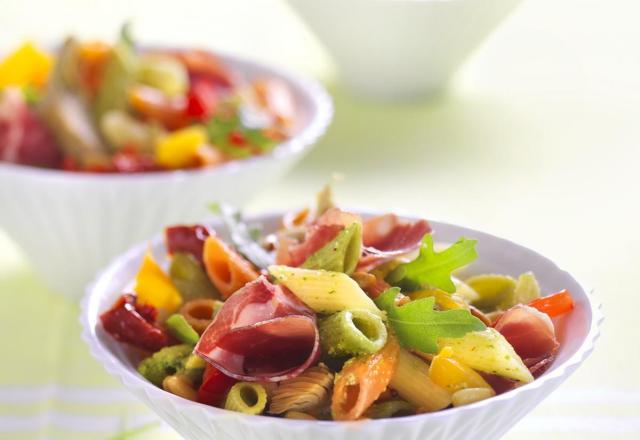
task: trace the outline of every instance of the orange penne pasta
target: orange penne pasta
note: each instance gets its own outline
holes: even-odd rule
[[[399,352],[400,348],[395,338],[390,333],[386,345],[379,351],[367,356],[353,359],[347,362],[335,381],[331,407],[334,420],[355,420],[360,418],[365,412],[379,397],[386,389],[395,372]]]
[[[249,282],[254,280],[259,276],[250,263],[237,253],[230,248],[221,240],[214,236],[209,236],[205,242],[203,252],[203,260],[206,271],[211,281],[225,299]]]

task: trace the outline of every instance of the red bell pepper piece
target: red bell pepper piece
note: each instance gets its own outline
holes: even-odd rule
[[[211,81],[203,80],[205,79],[194,78],[187,95],[187,105],[186,112],[188,116],[197,120],[206,120],[212,116],[215,112],[218,100],[218,93],[215,85]]]
[[[202,225],[185,226],[184,224],[165,228],[165,240],[168,253],[172,255],[177,252],[183,252],[191,254],[203,265],[203,254],[204,242],[211,233],[207,227]]]
[[[150,306],[136,306],[136,295],[128,294],[123,294],[114,304],[111,309],[99,316],[105,331],[117,340],[123,342],[128,343],[142,349],[154,352],[162,348],[171,344],[173,340],[167,333],[153,324],[158,311],[150,310]]]
[[[214,406],[220,407],[223,403],[226,396],[231,387],[237,382],[237,380],[226,375],[210,364],[207,364],[203,375],[203,380],[202,384],[198,390],[198,402]]]
[[[229,134],[229,141],[232,145],[239,146],[244,146],[247,144],[247,140],[245,136],[242,132],[235,130]]]
[[[574,305],[570,292],[564,288],[563,290],[548,296],[539,298],[529,303],[528,305],[546,314],[552,318],[568,312],[573,309]]]

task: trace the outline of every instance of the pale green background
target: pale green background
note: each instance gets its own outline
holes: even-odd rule
[[[156,42],[200,43],[293,67],[324,79],[335,98],[336,117],[324,140],[281,183],[261,193],[248,208],[252,211],[302,205],[336,171],[345,177],[336,187],[339,202],[350,206],[385,208],[456,222],[491,232],[531,246],[552,258],[594,288],[607,318],[595,353],[565,385],[518,425],[506,438],[636,438],[640,437],[639,314],[638,289],[640,204],[640,7],[636,1],[534,0],[526,1],[461,70],[447,95],[433,102],[406,106],[380,106],[353,100],[340,87],[327,54],[283,3],[276,1],[186,2],[132,1],[95,2],[91,1],[24,2],[3,0],[0,4],[0,50],[6,50],[28,35],[45,42],[70,29],[86,36],[109,37],[125,17],[133,17],[139,38]],[[152,414],[134,400],[90,358],[78,335],[77,305],[47,290],[9,239],[0,234],[0,342],[3,354],[0,369],[0,438],[107,438],[123,427],[136,427],[155,420]],[[154,428],[137,438],[177,438],[167,427]]]

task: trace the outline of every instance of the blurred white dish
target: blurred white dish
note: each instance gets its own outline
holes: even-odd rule
[[[471,267],[471,273],[507,273],[515,276],[530,269],[536,274],[543,292],[549,293],[565,288],[570,290],[575,302],[575,309],[563,318],[556,321],[556,331],[561,344],[557,357],[550,369],[534,382],[493,398],[463,407],[410,417],[352,422],[301,421],[260,416],[250,416],[191,402],[157,388],[137,373],[135,364],[126,348],[103,331],[99,323],[99,314],[107,310],[133,279],[148,245],[143,243],[114,260],[87,290],[82,306],[80,319],[83,326],[82,335],[95,358],[128,389],[144,402],[186,439],[245,439],[258,438],[270,440],[293,439],[375,440],[398,439],[479,439],[497,439],[537,405],[571,375],[593,350],[602,317],[594,300],[570,274],[560,269],[550,260],[527,248],[488,234],[444,223],[431,222],[439,241],[452,242],[461,236],[477,238],[479,258]],[[252,222],[261,222],[266,232],[275,230],[281,215],[266,215],[248,219]],[[161,262],[167,262],[162,236],[158,236],[150,243],[154,256]],[[217,232],[225,231],[216,221],[213,225]]]
[[[434,94],[440,91],[466,58],[514,8],[521,0],[289,0],[290,4],[306,22],[334,57],[344,81],[352,91],[362,96],[385,100],[411,100]]]
[[[331,99],[323,88],[315,82],[288,71],[229,55],[221,55],[223,62],[242,73],[248,79],[264,76],[281,78],[291,86],[298,110],[294,136],[279,145],[269,154],[210,168],[127,175],[76,173],[0,163],[0,225],[23,250],[47,283],[57,291],[73,298],[80,298],[85,286],[110,259],[130,246],[155,234],[166,224],[194,221],[205,216],[208,203],[225,200],[241,206],[253,195],[278,179],[307,152],[325,131],[333,115]]]

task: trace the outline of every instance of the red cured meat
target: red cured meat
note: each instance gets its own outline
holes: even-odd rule
[[[34,110],[28,107],[19,89],[8,88],[4,92],[0,101],[0,160],[10,162],[27,165],[52,168],[60,166],[62,159],[61,153],[53,138]]]
[[[195,352],[225,374],[238,380],[255,381],[280,381],[297,375],[316,362],[320,354],[319,339],[314,312],[283,287],[273,285],[262,276],[232,295],[225,303],[210,326],[206,329],[196,347]]]
[[[555,354],[559,346],[553,324],[548,316],[531,307],[524,305],[516,305],[505,312],[494,325],[495,329],[500,332],[511,345],[527,366],[539,374],[548,367],[551,359]]]
[[[312,226],[307,236],[303,242],[289,247],[289,266],[297,267],[303,264],[307,259],[311,255],[333,240],[344,228],[344,226],[337,224],[324,224],[322,225],[316,225]]]
[[[427,220],[406,221],[393,214],[386,214],[366,220],[363,224],[363,235],[364,253],[359,263],[358,270],[368,271],[396,257],[410,252],[418,248],[425,234],[431,232],[431,228]]]
[[[304,240],[300,243],[295,244],[286,239],[280,239],[280,244],[282,248],[278,250],[277,260],[278,264],[282,264],[297,267],[303,264],[309,256],[316,252],[328,243],[335,239],[338,234],[348,226],[357,221],[362,221],[358,215],[346,212],[336,208],[330,208],[321,216],[317,220],[314,224],[310,226]]]
[[[165,235],[166,247],[170,255],[179,252],[190,253],[203,265],[203,254],[204,242],[211,233],[207,227],[202,225],[194,225],[192,226],[180,225],[165,228]]]

